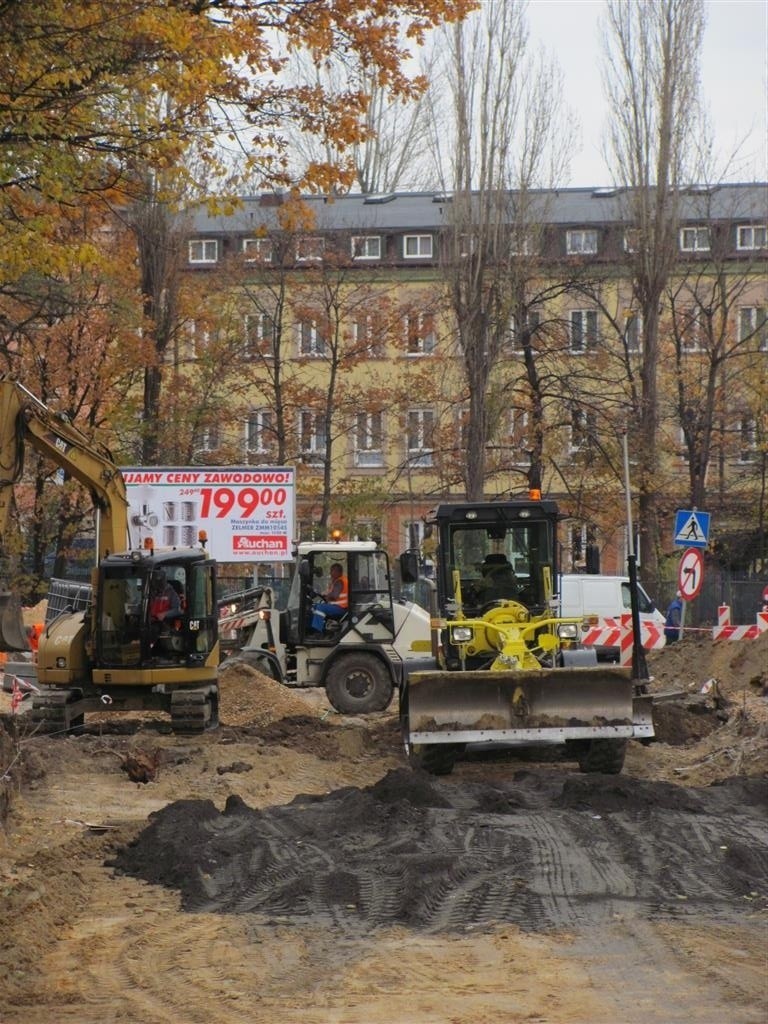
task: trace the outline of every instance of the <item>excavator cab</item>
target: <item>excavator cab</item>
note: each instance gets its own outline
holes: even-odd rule
[[[214,563],[201,553],[177,550],[161,554],[144,555],[141,551],[109,556],[102,561],[97,596],[95,639],[95,663],[99,668],[155,667],[189,665],[206,662],[218,640],[218,612],[215,596]]]

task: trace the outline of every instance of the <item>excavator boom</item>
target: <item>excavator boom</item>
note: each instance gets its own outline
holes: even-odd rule
[[[0,380],[0,554],[5,560],[12,504],[13,485],[20,479],[23,471],[25,448],[27,444],[89,489],[95,507],[99,512],[97,532],[97,551],[99,557],[129,548],[128,503],[124,481],[109,452],[105,447],[91,440],[63,416],[52,411],[19,382],[8,377]],[[28,644],[18,597],[11,592],[6,579],[7,568],[4,563],[0,571],[0,651],[28,650]]]

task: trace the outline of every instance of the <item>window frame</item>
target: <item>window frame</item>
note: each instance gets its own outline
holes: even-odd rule
[[[384,413],[380,411],[363,411],[355,414],[353,429],[353,459],[355,467],[363,469],[376,469],[384,467]],[[366,443],[361,445],[361,439]]]
[[[756,223],[752,224],[747,224],[737,225],[736,236],[736,247],[738,251],[757,251],[763,249],[768,248],[768,223]],[[749,244],[742,243],[742,232],[751,232],[753,236],[753,241]],[[754,233],[757,231],[762,232],[762,242],[756,244],[754,240]]]
[[[242,252],[246,263],[272,263],[274,256],[274,244],[272,239],[267,237],[250,237],[242,239]],[[249,250],[252,246],[255,250],[255,255],[249,255]],[[261,250],[266,249],[266,252]]]
[[[403,258],[407,260],[412,259],[434,259],[434,236],[430,233],[412,233],[403,235]],[[410,241],[416,241],[417,252],[411,253],[408,252],[408,246]],[[427,243],[428,252],[422,252],[422,243]]]
[[[265,439],[265,434],[274,430],[273,417],[273,410],[265,407],[250,410],[244,425],[245,437],[245,450],[248,455],[270,455],[273,446]],[[254,436],[258,437],[256,445],[251,443]]]
[[[599,247],[598,228],[566,229],[566,254],[570,256],[597,255]],[[592,239],[593,247],[588,247],[587,242],[589,235]],[[578,237],[582,240],[576,245]]]
[[[738,420],[739,440],[739,451],[738,464],[748,465],[756,461],[758,453],[758,446],[757,439],[758,429],[757,417],[749,412],[742,412]]]
[[[436,426],[436,420],[434,408],[421,406],[409,409],[406,414],[405,449],[407,463],[413,469],[432,468],[434,464],[434,433]],[[422,443],[416,445],[410,444],[413,439]]]
[[[768,303],[767,305],[741,306],[738,310],[738,338],[740,344],[750,341],[757,341],[758,352],[768,352]],[[749,322],[745,331],[745,322],[748,318]],[[762,320],[759,319],[762,312]]]
[[[311,359],[324,358],[327,353],[327,342],[324,334],[320,331],[317,319],[308,317],[297,321],[296,327],[297,337],[297,354],[299,358],[307,358]],[[305,351],[305,331],[308,326],[309,332],[310,347]]]
[[[598,314],[598,309],[580,308],[569,310],[569,353],[575,355],[584,355],[591,351],[595,351],[598,346],[600,338]],[[579,330],[581,334],[582,342],[581,347],[575,347],[575,330],[576,318],[582,321]],[[589,322],[594,317],[594,330],[590,333]]]
[[[219,257],[219,240],[208,238],[197,238],[188,240],[188,263],[191,265],[212,265],[218,263]],[[202,252],[199,258],[193,257],[193,249],[196,245],[202,247]],[[207,248],[212,246],[214,254],[212,258],[206,255]]]
[[[324,415],[316,410],[304,408],[298,411],[298,447],[303,462],[308,465],[324,465],[327,456],[328,430]]]
[[[352,259],[356,261],[367,261],[380,260],[382,254],[381,235],[357,235],[351,237],[351,251]],[[375,242],[377,251],[374,254],[367,251],[369,243]],[[357,251],[357,244],[364,243],[364,251],[361,252]]]
[[[417,313],[407,313],[404,318],[405,348],[405,355],[409,358],[419,358],[432,356],[437,348],[437,334],[435,326],[435,313],[421,311]],[[411,325],[414,320],[418,321],[415,328]]]
[[[274,319],[264,311],[244,314],[244,358],[258,358],[275,359],[275,328]],[[250,324],[251,320],[258,321],[256,337],[251,337]]]
[[[325,240],[324,236],[318,235],[300,236],[296,241],[296,245],[295,250],[297,263],[322,262],[325,251]]]
[[[709,226],[705,225],[689,225],[680,227],[679,242],[679,248],[681,252],[688,253],[709,253],[711,250],[711,232]],[[686,242],[686,235],[695,234],[691,244]],[[704,236],[706,240],[706,244],[700,244],[700,237]]]
[[[570,411],[570,422],[568,428],[569,433],[568,440],[568,453],[572,456],[589,452],[591,445],[591,440],[596,434],[596,417],[594,411],[572,404]]]

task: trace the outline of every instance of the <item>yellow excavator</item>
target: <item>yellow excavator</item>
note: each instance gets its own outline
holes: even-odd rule
[[[44,629],[39,639],[36,668],[38,693],[33,697],[32,716],[40,733],[63,734],[83,728],[86,713],[129,710],[158,710],[169,714],[175,733],[198,733],[218,723],[218,665],[220,660],[216,595],[216,565],[203,548],[131,548],[129,536],[130,511],[124,479],[107,448],[83,435],[68,419],[50,410],[17,380],[3,377],[0,381],[0,556],[3,574],[7,572],[7,540],[12,518],[13,485],[22,478],[26,446],[46,457],[89,490],[96,512],[96,550],[99,562],[92,571],[90,587],[53,580]],[[0,582],[0,649],[9,652],[29,650],[20,603],[5,579]],[[159,598],[171,586],[176,598]]]
[[[557,524],[561,516],[555,502],[533,494],[528,499],[439,505],[424,519],[436,543],[430,658],[410,663],[400,693],[400,721],[405,749],[412,766],[445,775],[468,750],[550,745],[562,746],[584,772],[620,773],[629,738],[648,739],[653,736],[651,701],[644,681],[635,678],[631,669],[597,664],[595,652],[580,646],[581,619],[559,617]],[[419,572],[408,552],[401,559],[402,578],[414,580]]]

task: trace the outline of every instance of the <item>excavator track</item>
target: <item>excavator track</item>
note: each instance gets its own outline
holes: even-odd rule
[[[36,733],[48,735],[65,735],[83,728],[85,715],[74,706],[82,696],[79,690],[67,689],[51,689],[34,696],[31,715]]]
[[[173,732],[179,734],[198,734],[218,726],[218,687],[207,687],[206,688],[177,690],[172,693],[170,706],[171,722]]]

